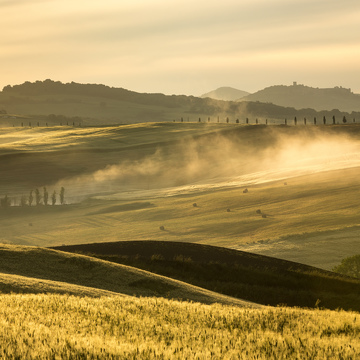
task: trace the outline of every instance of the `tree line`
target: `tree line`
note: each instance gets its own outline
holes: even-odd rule
[[[31,206],[39,206],[43,205],[45,206],[52,205],[52,206],[56,205],[58,198],[61,206],[65,204],[65,187],[61,187],[59,194],[57,194],[55,189],[50,196],[46,187],[43,187],[42,192],[37,188],[34,190],[30,190],[29,195],[22,195],[20,199],[20,207]],[[0,199],[0,208],[6,208],[12,206],[12,202],[10,197],[6,194],[3,198]]]
[[[241,121],[237,118],[234,122],[237,124],[243,123],[246,124],[260,124],[267,125],[271,122],[275,124],[292,125],[305,124],[303,125],[311,124],[316,125],[321,124],[325,125],[330,124],[334,125],[344,123],[342,124],[352,123],[350,122],[357,123],[355,118],[349,120],[345,115],[338,117],[332,114],[331,120],[324,115],[320,119],[315,116],[313,119],[305,117],[299,120],[296,115],[293,120],[288,120],[286,117],[284,120],[276,119],[270,119],[269,122],[267,118],[263,119],[256,118],[255,120],[251,120],[247,117]],[[205,120],[200,117],[196,121],[200,123],[205,122],[224,122],[218,115],[216,120],[211,120],[210,116]],[[180,122],[186,122],[184,121],[190,122],[190,118],[188,116],[186,121],[184,117],[180,117]],[[228,116],[225,119],[226,123],[231,122]],[[174,119],[173,122],[177,122]],[[195,122],[192,119],[191,122]]]

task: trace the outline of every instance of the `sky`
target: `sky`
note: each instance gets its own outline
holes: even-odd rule
[[[31,81],[50,79],[63,82],[94,83],[124,88],[138,92],[193,95],[198,96],[222,86],[228,86],[253,93],[271,85],[291,85],[294,81],[308,86],[324,88],[338,86],[349,88],[360,94],[360,0],[171,0],[0,0],[0,87]]]

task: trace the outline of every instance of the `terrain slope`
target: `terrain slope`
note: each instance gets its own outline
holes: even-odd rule
[[[171,121],[181,122],[226,123],[263,123],[281,124],[286,119],[291,122],[295,117],[299,119],[307,118],[309,122],[316,118],[319,123],[325,117],[330,121],[331,117],[336,116],[336,122],[341,122],[345,115],[348,122],[360,122],[359,95],[352,94],[348,89],[329,89],[319,90],[302,86],[290,87],[273,87],[265,89],[253,95],[243,96],[248,93],[229,88],[221,88],[210,94],[204,94],[210,97],[199,97],[180,95],[167,95],[155,93],[139,93],[125,89],[96,84],[63,83],[49,79],[44,81],[28,82],[19,85],[7,86],[0,92],[0,126],[74,126],[124,124]],[[241,97],[241,101],[234,101]]]
[[[310,108],[319,111],[337,109],[341,111],[352,112],[356,112],[360,111],[360,94],[356,94],[345,88],[340,87],[330,88],[314,88],[307,86],[295,84],[297,85],[287,86],[281,85],[271,86],[259,91],[241,98],[240,101],[259,101],[265,103],[269,102],[284,107],[292,107],[296,109],[301,109]]]
[[[221,87],[209,92],[202,95],[200,96],[203,98],[209,97],[210,98],[218,100],[233,101],[237,100],[248,95],[250,95],[250,93],[245,91],[229,87]]]
[[[0,208],[1,242],[23,245],[50,246],[105,242],[144,240],[179,241],[214,245],[264,254],[330,270],[344,258],[359,252],[359,201],[360,129],[359,125],[329,126],[247,126],[232,124],[148,123],[132,125],[101,127],[0,128],[0,198],[9,197],[12,206]],[[60,193],[62,186],[65,190],[64,202],[61,206]],[[48,206],[44,205],[45,188],[48,198]],[[36,188],[39,195],[39,205],[36,207]],[[52,195],[57,200],[52,207]]]
[[[206,245],[163,241],[124,241],[112,243],[106,243],[84,244],[56,247],[56,249],[69,252],[86,254],[110,261],[129,265],[174,278],[227,295],[266,305],[280,306],[286,304],[287,306],[310,307],[319,306],[334,309],[338,308],[360,310],[360,280],[347,277],[301,264],[240,251]]]
[[[116,264],[86,256],[66,253],[59,251],[35,247],[17,246],[0,244],[0,293],[63,293],[86,296],[112,296],[118,294],[132,296],[155,296],[207,303],[217,303],[247,306],[253,306],[248,302],[225,296],[178,281],[124,265]]]

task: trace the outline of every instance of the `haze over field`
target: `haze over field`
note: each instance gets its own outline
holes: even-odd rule
[[[0,304],[0,359],[102,358],[143,359],[241,358],[246,359],[355,359],[360,353],[360,201],[360,0],[196,0],[106,0],[100,1],[40,0],[0,0],[0,64],[3,71],[0,82]]]
[[[231,135],[218,133],[209,137],[181,140],[171,146],[159,144],[152,153],[135,161],[122,160],[118,163],[111,163],[89,174],[63,179],[58,182],[58,186],[63,185],[72,193],[83,196],[105,192],[118,193],[109,198],[126,199],[147,198],[177,195],[224,188],[243,187],[299,176],[334,170],[345,169],[360,166],[360,144],[357,138],[344,134],[334,132],[326,133],[313,128],[310,132],[305,129],[294,133],[278,130],[274,131],[268,127],[260,130],[261,144],[257,142],[248,142]]]
[[[341,85],[359,93],[360,52],[359,27],[360,3],[355,0],[332,1],[318,0],[241,1],[227,0],[220,2],[203,0],[195,2],[187,0],[167,2],[163,0],[148,1],[138,0],[90,2],[82,0],[75,2],[67,0],[29,1],[0,1],[1,16],[0,33],[1,54],[0,65],[7,71],[2,74],[0,86],[50,78],[65,82],[100,83],[141,92],[157,92],[199,95],[221,86],[232,86],[252,93],[267,86],[275,84],[291,84],[294,80],[311,86],[330,87]]]
[[[329,270],[358,248],[358,204],[356,200],[360,190],[357,185],[360,160],[360,137],[358,125],[278,126],[171,122],[167,123],[151,123],[106,127],[64,127],[0,128],[0,147],[1,163],[0,194],[9,196],[13,204],[19,205],[23,195],[28,202],[30,190],[47,188],[50,195],[64,187],[67,206],[13,206],[7,211],[3,211],[1,240],[8,243],[43,246],[126,240],[158,240],[196,242],[252,251],[324,268]],[[246,187],[250,190],[248,194],[242,193]],[[320,250],[311,253],[315,247]]]

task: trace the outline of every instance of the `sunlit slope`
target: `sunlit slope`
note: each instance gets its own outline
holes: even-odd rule
[[[41,358],[46,359],[60,358],[153,359],[163,358],[168,359],[208,359],[212,358],[225,359],[235,358],[254,359],[356,359],[360,351],[359,333],[360,329],[360,319],[358,313],[335,311],[275,308],[247,309],[216,304],[211,306],[194,303],[148,298],[134,299],[115,297],[97,299],[52,295],[0,295],[1,306],[0,311],[1,324],[0,329],[0,351],[4,359],[24,358],[29,359]]]
[[[131,267],[100,260],[85,256],[69,254],[59,251],[35,247],[16,246],[1,244],[0,249],[0,292],[38,293],[43,292],[64,293],[93,296],[108,296],[117,293],[122,295],[141,296],[156,296],[208,303],[218,302],[228,304],[251,306],[250,303],[222,295],[174,280]]]
[[[172,197],[130,200],[88,200],[78,204],[52,207],[12,208],[1,216],[1,240],[13,243],[44,246],[126,240],[156,240],[196,242],[242,249],[242,246],[271,246],[276,251],[276,241],[283,245],[287,237],[291,236],[294,250],[298,257],[296,261],[309,264],[308,253],[313,257],[311,265],[330,269],[344,257],[359,251],[357,239],[354,235],[338,242],[333,239],[330,246],[325,237],[318,243],[311,244],[306,241],[310,236],[322,234],[331,237],[333,233],[358,231],[360,206],[357,199],[360,195],[357,169],[294,178],[285,186],[282,181],[248,187],[249,193],[243,194],[243,187]],[[318,246],[315,254],[312,245]],[[299,246],[303,251],[299,252]]]
[[[79,285],[74,285],[69,283],[38,278],[1,273],[0,274],[0,293],[29,294],[65,294],[79,296],[99,297],[104,296],[114,296],[112,295],[120,296],[121,294],[110,291],[93,288]]]
[[[97,171],[101,171],[113,165],[133,163],[140,166],[144,160],[150,161],[159,151],[163,151],[160,161],[177,154],[179,149],[175,147],[184,142],[208,135],[211,139],[218,134],[231,132],[233,126],[214,124],[210,125],[200,124],[150,123],[109,127],[74,128],[70,127],[28,128],[0,128],[0,164],[2,176],[0,182],[0,189],[10,194],[15,190],[27,193],[28,187],[38,187],[46,185],[53,185],[57,182],[68,178],[72,178],[72,186],[76,187],[77,183],[73,178],[82,175],[88,175],[92,177]],[[153,176],[151,169],[146,169],[141,173],[135,174],[139,183],[144,186],[144,181],[140,177],[146,175]],[[122,186],[127,185],[122,182]]]
[[[18,204],[21,195],[29,196],[29,191],[46,186],[50,194],[64,185],[66,206],[12,207],[0,213],[1,241],[19,244],[44,246],[126,240],[157,240],[194,242],[237,248],[252,246],[251,252],[266,245],[268,251],[288,249],[285,258],[328,269],[338,264],[342,258],[360,250],[356,240],[359,223],[359,195],[360,127],[356,125],[343,126],[293,127],[237,126],[233,124],[197,124],[152,123],[116,127],[70,128],[3,129],[1,133],[0,162],[0,197],[6,194]],[[329,247],[328,240],[335,231],[337,235]],[[290,258],[292,247],[297,258]],[[330,235],[319,239],[317,235]],[[315,240],[306,243],[307,237]],[[279,253],[274,252],[270,254],[276,257]]]

